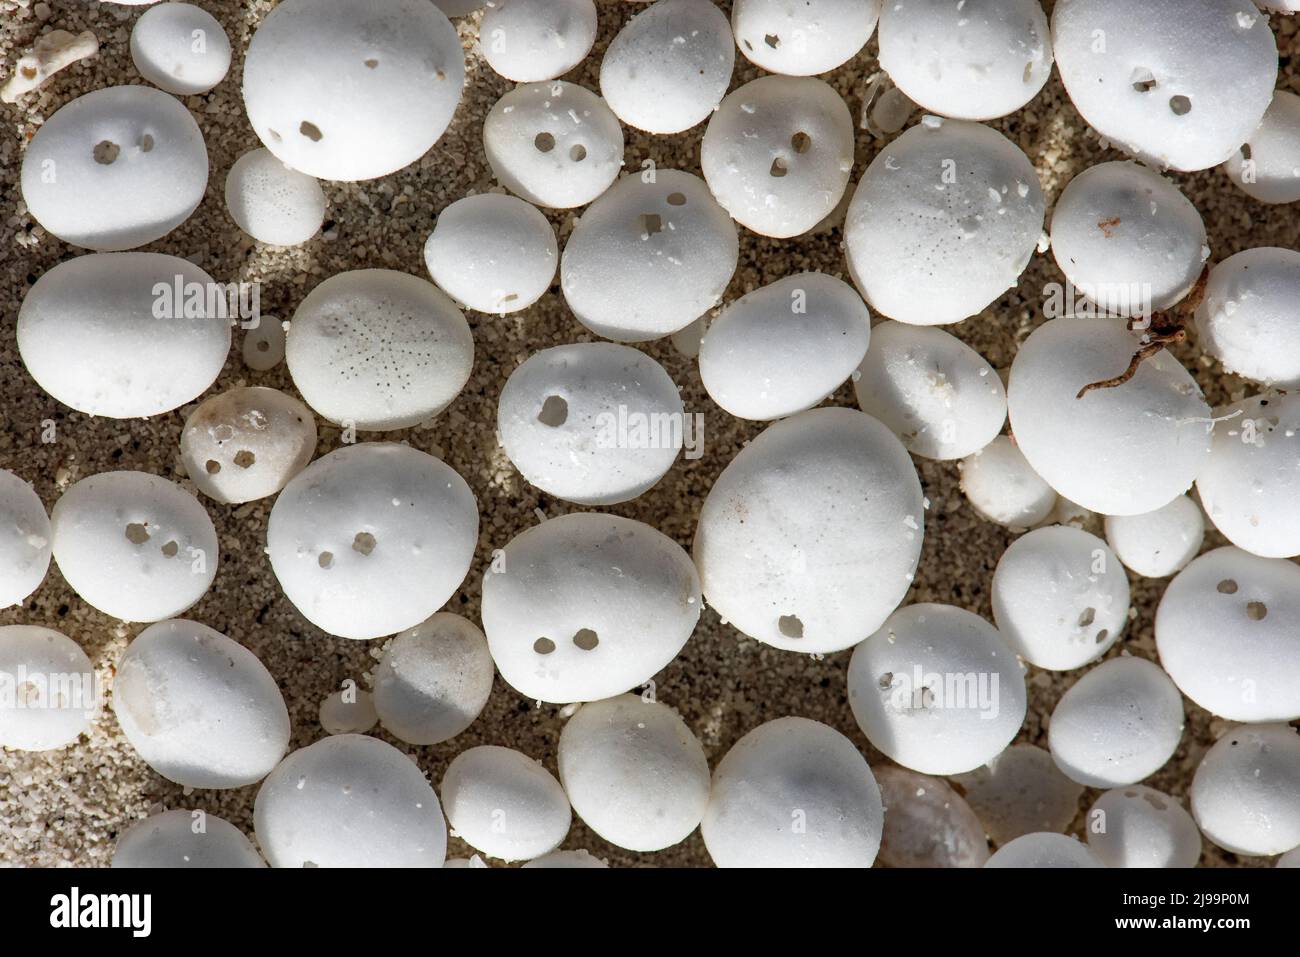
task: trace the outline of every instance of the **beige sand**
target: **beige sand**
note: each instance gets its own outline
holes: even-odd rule
[[[475,51],[477,16],[458,21],[468,60],[468,87],[450,131],[423,160],[390,177],[360,184],[324,184],[330,205],[325,233],[292,251],[273,251],[253,243],[233,226],[221,201],[225,174],[238,155],[260,145],[246,122],[239,90],[243,51],[254,27],[273,5],[269,0],[199,0],[224,24],[237,54],[230,75],[213,93],[185,100],[206,135],[212,165],[208,194],[192,219],[148,249],[191,258],[220,281],[259,280],[264,312],[287,319],[308,289],[339,270],[382,266],[424,275],[421,249],[439,211],[457,198],[495,187],[481,147],[481,118],[510,84],[490,71]],[[37,388],[18,359],[13,332],[17,309],[30,283],[74,250],[44,233],[23,208],[16,184],[22,145],[56,109],[87,90],[140,81],[127,50],[130,28],[142,8],[75,0],[0,0],[0,82],[44,30],[94,30],[103,46],[97,56],[72,66],[16,105],[0,107],[5,129],[0,140],[0,261],[4,330],[0,340],[0,464],[32,482],[49,508],[69,483],[100,471],[137,468],[186,482],[178,461],[178,440],[186,409],[145,421],[93,419],[64,408]],[[154,808],[204,808],[251,832],[255,788],[188,794],[148,769],[124,741],[110,712],[99,718],[90,737],[61,752],[0,756],[0,863],[106,865],[118,833]],[[554,289],[533,308],[504,319],[469,313],[478,349],[473,377],[451,409],[427,426],[387,435],[443,457],[467,479],[479,498],[483,525],[475,566],[448,608],[477,620],[481,578],[492,550],[537,521],[535,507],[554,517],[575,509],[524,484],[495,444],[496,399],[506,376],[529,354],[547,346],[591,339]],[[291,710],[294,748],[321,738],[317,704],[349,677],[365,684],[383,643],[327,638],[304,620],[280,593],[263,551],[270,500],[235,508],[205,502],[221,536],[221,561],[214,588],[188,614],[252,648],[279,681]],[[851,737],[874,763],[884,759],[868,745],[850,715],[844,684],[849,652],[819,658],[776,651],[740,635],[707,610],[683,654],[656,678],[659,699],[679,708],[715,764],[738,737],[763,721],[790,714],[823,720]],[[956,465],[917,461],[927,497],[926,545],[911,600],[951,602],[988,617],[990,573],[1012,535],[976,516],[958,490]],[[707,400],[694,365],[664,341],[646,346],[682,387],[687,409],[706,414],[705,455],[676,465],[652,491],[612,511],[650,523],[689,547],[700,503],[717,473],[761,427],[734,419]],[[1119,154],[1101,149],[1054,79],[1026,110],[995,125],[1023,147],[1037,168],[1051,203],[1075,172]],[[1254,245],[1300,246],[1300,221],[1293,208],[1261,206],[1234,189],[1221,169],[1174,177],[1205,217],[1215,261]],[[407,748],[437,787],[448,761],[462,749],[482,743],[510,745],[554,768],[562,708],[526,701],[498,679],[488,709],[466,733],[438,747]],[[142,629],[110,619],[79,600],[54,568],[25,608],[0,611],[0,623],[33,623],[60,629],[81,643],[108,681],[128,640]],[[954,330],[1005,375],[1018,344],[1042,318],[1042,289],[1063,279],[1049,256],[1035,256],[1017,289]],[[839,230],[795,241],[772,240],[741,230],[741,262],[726,299],[800,270],[821,270],[846,279]],[[615,865],[700,866],[710,862],[699,835],[654,856],[613,848],[576,820],[564,848],[587,848]],[[1184,798],[1196,763],[1222,726],[1189,703],[1187,732],[1174,759],[1147,783]],[[645,160],[698,173],[699,128],[674,138],[629,133],[626,160],[630,170]],[[1019,740],[1046,746],[1045,722],[1061,692],[1078,677],[1029,669],[1030,711]],[[1151,620],[1164,582],[1135,580],[1133,626],[1112,652],[1154,656]],[[601,32],[595,51],[568,78],[596,90],[601,51],[637,5],[599,0]],[[1178,350],[1215,403],[1244,394],[1244,383],[1224,375],[1191,344]],[[857,115],[866,78],[877,70],[874,43],[829,78]],[[1300,92],[1296,18],[1274,17],[1284,67],[1278,85]],[[251,383],[293,390],[284,367],[263,374],[245,370],[236,347],[216,389]],[[880,146],[860,133],[854,182]],[[1245,863],[1206,844],[1205,865]],[[563,244],[575,217],[562,211],[551,216]],[[733,88],[759,73],[738,55]],[[322,427],[319,453],[339,447],[339,431]],[[57,422],[57,442],[41,444],[41,422]],[[853,393],[845,386],[829,401],[850,406]],[[451,855],[469,851],[454,839]]]

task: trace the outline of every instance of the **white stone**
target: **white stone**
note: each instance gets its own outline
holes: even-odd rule
[[[983,826],[965,800],[943,779],[924,775],[883,763],[873,768],[873,774],[880,788],[885,811],[883,837],[879,854],[880,861],[890,868],[962,868],[981,867],[989,856],[988,842]]]
[[[1076,839],[1062,834],[1038,832],[1021,836],[998,849],[985,864],[986,868],[1048,869],[1071,868],[1100,868],[1105,866],[1088,847]]]
[[[323,224],[326,206],[323,190],[316,180],[287,166],[269,150],[262,148],[246,152],[231,167],[225,182],[225,201],[231,217],[239,228],[260,242],[278,246],[296,246],[312,238]]]
[[[1264,203],[1282,204],[1300,201],[1300,96],[1286,90],[1277,90],[1259,126],[1245,143],[1230,155],[1224,167],[1232,181],[1250,197]]]
[[[861,51],[874,31],[879,17],[882,0],[736,0],[732,7],[732,25],[737,47],[748,60],[768,72],[796,76],[807,76],[829,72],[849,61]]]
[[[538,762],[518,751],[498,746],[479,746],[464,751],[451,761],[442,779],[441,793],[449,823],[454,834],[482,853],[508,862],[536,858],[556,849],[569,831],[572,815],[568,799],[556,778]]]
[[[1205,754],[1193,777],[1190,793],[1192,813],[1202,832],[1210,841],[1230,852],[1246,856],[1276,855],[1300,845],[1300,765],[1300,738],[1296,729],[1284,724],[1252,724],[1229,729]]]
[[[119,836],[111,862],[111,868],[211,868],[222,869],[245,868],[263,868],[267,866],[250,840],[237,828],[225,820],[205,812],[177,809],[156,814],[135,823]]]
[[[130,51],[133,63],[143,78],[166,92],[178,95],[192,95],[206,93],[222,81],[228,72],[231,61],[231,45],[219,22],[208,12],[189,3],[168,2],[153,6],[138,19],[130,34]]]
[[[1195,868],[1201,853],[1201,834],[1191,815],[1171,796],[1143,785],[1134,785],[1107,791],[1093,804],[1087,815],[1089,848],[1107,867],[1158,868]]]
[[[565,74],[583,61],[592,48],[597,32],[597,12],[593,0],[492,0],[479,25],[480,43],[484,57],[492,69],[506,79],[521,83],[550,80]]]
[[[1300,251],[1274,247],[1261,247],[1240,252],[1219,263],[1211,270],[1203,299],[1195,315],[1199,341],[1204,351],[1220,360],[1225,370],[1267,385],[1285,389],[1300,389],[1300,320],[1294,306],[1300,295]]]
[[[51,556],[52,528],[42,501],[31,485],[12,472],[0,469],[0,609],[22,603],[40,587],[47,573]]]
[[[1000,435],[981,450],[961,461],[961,488],[971,505],[983,518],[1017,531],[1022,531],[1043,522],[1051,513],[1057,502],[1058,495],[1032,468],[1010,436]]]
[[[1164,578],[1181,570],[1197,554],[1204,539],[1204,518],[1200,508],[1189,496],[1182,495],[1153,512],[1129,516],[1106,516],[1105,531],[1107,543],[1124,565],[1138,575],[1149,578]]]
[[[356,733],[361,734],[369,732],[378,722],[373,695],[369,692],[353,687],[347,691],[335,691],[321,701],[318,711],[318,717],[323,730],[332,735]]]
[[[0,625],[0,685],[7,691],[0,699],[0,748],[24,751],[47,751],[66,747],[91,730],[91,719],[97,716],[100,706],[98,681],[88,657],[76,642],[59,632],[35,625]]]

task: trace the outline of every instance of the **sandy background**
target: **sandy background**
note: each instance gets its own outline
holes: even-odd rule
[[[481,118],[511,84],[493,73],[476,53],[477,15],[456,21],[467,53],[468,83],[453,125],[432,152],[397,174],[360,184],[323,184],[329,203],[325,230],[303,246],[279,252],[256,244],[234,228],[222,201],[225,174],[238,156],[260,144],[247,123],[240,95],[243,50],[271,0],[197,0],[223,23],[236,52],[230,74],[214,91],[185,101],[206,136],[211,168],[207,197],[194,215],[173,233],[144,249],[188,257],[220,281],[259,281],[264,314],[288,319],[304,294],[329,275],[349,269],[383,266],[426,277],[420,252],[439,212],[458,198],[495,186],[481,146]],[[65,71],[17,104],[0,106],[0,417],[0,465],[31,481],[49,509],[69,484],[102,470],[143,469],[188,484],[178,460],[179,434],[189,407],[145,421],[98,420],[66,409],[35,386],[18,357],[13,330],[21,298],[43,272],[79,252],[45,234],[24,209],[16,184],[24,143],[56,109],[90,89],[142,81],[131,63],[127,38],[142,8],[75,0],[0,0],[0,82],[39,34],[51,28],[96,31],[100,54]],[[90,736],[62,752],[0,754],[0,862],[24,865],[106,865],[119,832],[151,810],[198,807],[226,818],[251,835],[255,787],[188,794],[148,769],[124,740],[110,711],[99,717]],[[447,609],[478,620],[481,579],[492,550],[537,521],[535,507],[554,517],[576,509],[525,484],[495,445],[497,396],[508,374],[534,350],[593,338],[567,311],[557,283],[537,305],[504,319],[467,313],[477,347],[474,376],[448,411],[427,426],[383,435],[443,457],[466,478],[478,497],[483,522],[475,565]],[[365,687],[383,643],[330,638],[306,622],[280,593],[263,550],[270,500],[229,508],[201,498],[217,527],[222,551],[215,586],[188,614],[252,648],[278,680],[290,708],[294,749],[321,738],[317,704],[350,677]],[[854,724],[845,693],[848,651],[820,658],[779,651],[742,636],[707,609],[682,655],[655,678],[659,699],[679,709],[715,764],[738,737],[764,721],[791,714],[816,718],[846,733],[876,763],[882,760]],[[959,492],[957,465],[917,460],[929,508],[923,557],[909,601],[946,601],[991,618],[988,590],[993,567],[1013,535],[977,517]],[[687,410],[706,415],[704,456],[679,460],[664,479],[640,499],[610,510],[652,524],[688,548],[701,502],[719,471],[762,427],[731,418],[706,398],[694,363],[664,341],[644,345],[682,388]],[[1055,76],[1025,111],[993,124],[1021,146],[1037,168],[1050,205],[1073,175],[1096,162],[1116,158],[1082,122]],[[562,708],[526,701],[498,678],[486,711],[468,731],[441,746],[414,748],[375,732],[414,757],[436,786],[453,755],[484,742],[518,748],[554,770]],[[1300,246],[1300,219],[1292,208],[1263,206],[1244,196],[1218,169],[1174,177],[1205,218],[1215,261],[1256,245]],[[53,563],[46,581],[24,607],[0,611],[0,623],[34,623],[64,631],[84,647],[107,682],[126,644],[144,626],[123,624],[92,609],[69,590]],[[1035,255],[1019,285],[982,314],[949,329],[979,351],[1005,376],[1018,345],[1041,320],[1044,284],[1064,281],[1048,255]],[[725,301],[796,271],[819,270],[847,279],[839,230],[788,242],[759,237],[741,228],[740,264]],[[710,862],[699,834],[655,856],[629,853],[605,843],[576,819],[565,848],[587,848],[613,865],[703,866]],[[1147,783],[1184,798],[1193,767],[1222,727],[1189,702],[1187,729],[1176,757]],[[627,129],[627,169],[651,157],[661,167],[698,171],[699,126],[685,135],[655,138]],[[1154,657],[1152,614],[1165,582],[1133,579],[1133,625],[1110,653]],[[1045,721],[1063,690],[1078,677],[1029,669],[1030,712],[1018,740],[1046,747]],[[600,35],[593,53],[566,78],[596,91],[599,61],[610,38],[639,5],[599,0]],[[1199,354],[1194,341],[1177,350],[1215,404],[1246,394],[1245,387]],[[858,116],[866,79],[877,70],[875,42],[827,78]],[[237,343],[214,391],[250,383],[294,391],[285,369],[251,373],[241,359]],[[1296,18],[1273,17],[1282,60],[1279,86],[1300,92]],[[853,184],[882,145],[860,131]],[[1206,845],[1204,865],[1252,863]],[[321,422],[319,454],[340,446],[340,431]],[[738,54],[732,89],[760,73]],[[550,215],[563,243],[575,219],[570,211]],[[41,421],[57,422],[57,442],[41,444]],[[1072,833],[1098,791],[1085,791]],[[852,405],[847,385],[828,402]],[[448,855],[466,855],[467,847],[453,838]]]

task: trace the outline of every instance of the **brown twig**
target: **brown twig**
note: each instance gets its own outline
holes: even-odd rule
[[[1130,381],[1138,371],[1141,363],[1155,355],[1168,346],[1186,340],[1185,323],[1200,305],[1204,297],[1209,271],[1207,264],[1187,295],[1172,310],[1153,312],[1150,324],[1143,337],[1142,345],[1133,355],[1128,366],[1120,375],[1086,385],[1077,393],[1076,398],[1080,399],[1090,391],[1097,389],[1114,388]],[[1135,320],[1130,320],[1127,326],[1132,332]]]

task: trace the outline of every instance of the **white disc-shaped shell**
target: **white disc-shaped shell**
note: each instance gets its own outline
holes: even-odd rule
[[[1053,59],[1048,21],[1039,0],[975,0],[960,4],[947,0],[887,0],[880,14],[879,32],[880,64],[900,90],[925,110],[961,119],[984,120],[1005,116],[1023,107],[1041,91],[1051,72]]]
[[[849,270],[871,307],[890,318],[916,325],[954,324],[981,311],[1016,283],[1034,251],[1042,233],[1044,202],[1037,176],[1024,153],[998,132],[979,124],[960,121],[926,122],[905,132],[877,155],[860,180],[847,212],[845,235]]]
[[[149,473],[117,470],[90,476],[71,486],[56,503],[51,514],[53,556],[67,584],[89,604],[108,615],[128,621],[152,622],[177,616],[203,597],[215,578],[219,555],[218,540],[212,521],[199,501],[181,486]]]
[[[533,304],[548,290],[558,267],[558,245],[553,228],[537,208],[512,196],[490,193],[463,198],[445,209],[439,216],[424,248],[424,262],[434,282],[452,298],[479,312],[501,314],[516,312]]]
[[[644,684],[676,657],[692,633],[702,608],[698,574],[688,555],[675,542],[646,524],[608,514],[574,513],[549,520],[514,537],[483,580],[482,620],[492,656],[504,680],[527,698],[558,703],[601,700]]]
[[[17,342],[24,364],[38,385],[57,400],[81,412],[113,418],[151,417],[177,408],[204,392],[220,373],[230,349],[231,331],[225,294],[214,311],[209,305],[216,284],[204,270],[178,257],[154,253],[93,254],[68,260],[47,271],[28,292],[18,315]]]
[[[426,0],[285,0],[263,19],[248,46],[243,73],[243,96],[250,124],[266,147],[289,166],[315,178],[347,181],[366,180],[389,174],[419,159],[437,142],[451,121],[464,85],[464,57],[456,31],[442,12]]]
[[[1264,557],[1289,557],[1300,554],[1300,441],[1300,395],[1274,395],[1252,397],[1216,411],[1217,422],[1210,457],[1197,476],[1197,491],[1212,522],[1232,543],[1245,550]]]
[[[272,316],[262,315],[257,318],[256,324],[245,331],[241,347],[242,357],[246,366],[253,371],[268,371],[276,367],[284,359],[286,342],[285,323]]]
[[[706,119],[724,97],[732,75],[736,48],[727,18],[710,0],[659,0],[630,19],[609,44],[600,67],[600,91],[619,119],[630,126],[657,135],[683,132]]]
[[[874,746],[899,764],[921,773],[943,775],[968,772],[993,760],[1012,742],[1025,718],[1027,703],[1023,671],[1012,650],[990,623],[965,610],[948,605],[925,603],[910,605],[894,613],[879,630],[855,647],[848,671],[849,702],[857,722]]]
[[[99,686],[89,658],[75,641],[54,630],[32,625],[0,625],[0,687],[6,692],[0,698],[0,748],[28,751],[46,751],[65,747],[90,731],[90,722],[100,709]]]
[[[416,626],[400,633],[389,643],[376,670],[374,682],[374,706],[385,729],[408,744],[425,745],[441,743],[463,732],[480,715],[491,693],[495,670],[485,635],[471,621],[452,613],[438,613]]]
[[[496,0],[485,12],[479,26],[480,43],[484,57],[493,70],[503,77],[519,83],[550,80],[563,75],[583,61],[593,46],[597,30],[597,12],[593,0]]]
[[[1204,538],[1204,518],[1200,508],[1189,496],[1182,495],[1153,512],[1129,516],[1106,516],[1105,521],[1106,542],[1125,566],[1138,575],[1149,578],[1162,578],[1177,573],[1198,553]]]
[[[634,695],[621,696],[583,705],[564,727],[559,740],[558,759],[560,779],[575,811],[594,832],[617,846],[637,851],[657,851],[682,841],[697,827],[708,803],[711,776],[702,745],[676,711],[666,705]]]
[[[365,269],[339,273],[319,284],[300,304],[287,331],[286,358],[294,383],[309,406],[330,421],[362,430],[384,431],[412,427],[438,414],[456,398],[472,372],[474,340],[463,314],[448,297],[429,282],[394,270]]]
[[[726,411],[744,419],[771,420],[809,409],[831,394],[850,376],[866,352],[871,338],[870,313],[855,290],[845,282],[823,273],[806,272],[790,276],[750,292],[726,307],[709,325],[699,348],[700,377],[711,398]]]
[[[219,22],[208,12],[189,3],[167,2],[154,6],[140,17],[131,31],[129,46],[134,65],[143,78],[166,92],[179,95],[204,94],[223,80],[231,64],[231,45]]]
[[[321,227],[327,206],[324,193],[317,180],[289,167],[266,148],[258,148],[243,154],[232,166],[226,177],[224,191],[225,201],[231,217],[239,228],[260,242],[278,246],[296,246],[312,238]]]
[[[1289,720],[1300,716],[1300,567],[1289,561],[1255,556],[1231,546],[1210,551],[1190,563],[1167,587],[1158,607],[1154,633],[1162,666],[1186,696],[1206,710],[1230,720],[1253,722]]]
[[[583,505],[607,505],[632,500],[656,484],[673,464],[682,445],[700,441],[692,419],[688,419],[676,385],[656,360],[631,347],[608,343],[579,343],[545,349],[531,356],[511,374],[501,392],[497,425],[506,454],[527,481],[548,493]]]
[[[566,245],[561,260],[561,280],[564,296],[575,317],[594,333],[617,341],[634,342],[660,338],[686,327],[718,303],[737,267],[739,248],[736,226],[699,178],[685,172],[660,169],[648,183],[642,175],[628,175],[609,189],[579,220]]]
[[[175,619],[151,625],[131,642],[117,665],[113,693],[113,709],[125,737],[143,760],[161,776],[189,788],[234,788],[251,784],[265,777],[286,753],[290,734],[290,721],[283,696],[273,676],[252,652],[219,632],[194,621]]]
[[[265,387],[239,387],[206,399],[190,415],[181,434],[181,459],[190,478],[201,492],[221,504],[246,503],[275,494],[309,463],[315,452],[317,436],[316,421],[306,406],[289,394]]]
[[[965,800],[944,780],[889,765],[880,765],[873,768],[873,774],[880,788],[885,812],[883,836],[879,856],[882,863],[891,868],[962,868],[981,867],[989,856],[988,843],[983,826]]]
[[[272,867],[406,867],[441,868],[446,856],[447,830],[438,797],[415,762],[391,745],[370,736],[345,734],[326,738],[292,753],[269,775],[257,794],[254,813],[257,840]]]
[[[1300,96],[1286,90],[1277,90],[1259,126],[1245,143],[1228,158],[1225,168],[1232,181],[1248,195],[1261,202],[1272,204],[1292,203],[1300,199]]]
[[[1072,670],[1100,657],[1121,635],[1128,621],[1130,591],[1127,577],[1120,562],[1103,540],[1078,528],[1056,525],[1033,530],[1013,542],[1000,558],[992,579],[992,609],[999,631],[1021,657],[1036,666],[1056,671]]]
[[[1087,168],[1068,184],[1055,205],[1051,225],[1051,242],[1054,259],[1079,296],[1100,307],[1103,314],[1121,316],[1149,316],[1153,310],[1168,310],[1186,295],[1201,274],[1206,252],[1206,230],[1200,214],[1173,183],[1146,167],[1125,161],[1103,163]]]
[[[506,93],[490,110],[483,124],[484,149],[493,173],[502,185],[524,199],[541,207],[570,208],[586,205],[605,192],[615,180],[623,164],[624,142],[622,127],[604,100],[584,87],[558,80],[521,85]]]
[[[1027,744],[1018,744],[1010,747],[986,766],[953,778],[997,845],[1003,845],[1023,835],[1038,831],[1063,832],[1075,818],[1084,788],[1063,775],[1046,750]]]
[[[1239,252],[1212,268],[1195,320],[1203,349],[1220,360],[1226,370],[1253,380],[1284,389],[1300,389],[1300,319],[1294,307],[1300,296],[1300,251],[1274,247],[1262,247]]]
[[[322,729],[331,735],[354,733],[363,734],[368,732],[379,722],[374,703],[374,696],[369,692],[352,687],[346,691],[336,691],[323,699],[318,709],[318,716]]]
[[[796,76],[809,76],[828,72],[850,60],[864,47],[874,31],[880,14],[881,0],[736,0],[732,7],[732,27],[738,49],[750,61],[768,72]]]
[[[538,762],[519,751],[497,746],[479,746],[464,751],[451,761],[442,779],[441,793],[450,827],[457,836],[486,855],[506,861],[533,859],[554,850],[569,832],[572,816],[568,798],[557,779]]]
[[[12,472],[0,469],[0,609],[22,602],[40,587],[46,575],[50,561],[52,533],[50,521],[40,498],[31,485]]]
[[[1088,811],[1088,846],[1107,867],[1132,868],[1195,868],[1201,853],[1201,835],[1193,818],[1177,800],[1142,784],[1106,791]]]
[[[576,869],[607,869],[609,865],[584,849],[554,851],[524,863],[521,868],[553,868]]]
[[[1284,724],[1254,724],[1230,728],[1206,753],[1194,775],[1190,792],[1191,809],[1197,824],[1208,839],[1228,851],[1247,856],[1276,855],[1300,845],[1300,737],[1296,729]]]
[[[1147,0],[1139,7],[1126,0],[1064,0],[1054,7],[1052,30],[1056,62],[1067,93],[1085,120],[1104,138],[1133,155],[1159,165],[1189,171],[1209,168],[1225,161],[1255,130],[1270,103],[1277,77],[1278,58],[1276,42],[1267,20],[1249,0]]]
[[[961,489],[974,509],[984,518],[1014,530],[1022,531],[1043,522],[1051,513],[1058,499],[1056,492],[1034,471],[1011,437],[999,434],[986,447],[961,461]]]
[[[208,156],[201,131],[190,113],[173,96],[145,86],[117,86],[91,91],[56,111],[38,130],[27,145],[21,168],[21,190],[29,212],[49,233],[73,245],[103,251],[132,249],[166,235],[187,219],[203,198],[208,178]]]
[[[1052,756],[1064,774],[1089,787],[1110,788],[1134,784],[1163,767],[1176,750],[1181,738],[1184,720],[1181,696],[1172,681],[1157,665],[1143,658],[1119,657],[1105,661],[1086,673],[1065,692],[1052,713],[1048,736]]]
[[[880,790],[866,761],[847,737],[820,722],[798,717],[785,717],[760,725],[737,741],[715,769],[709,802],[700,829],[710,856],[718,867],[870,867],[880,847],[883,825],[883,808]]]
[[[721,473],[704,502],[693,545],[707,601],[720,616],[745,634],[780,649],[823,654],[851,647],[876,630],[897,607],[910,587],[922,544],[924,517],[921,487],[907,451],[882,423],[854,409],[814,409],[771,425],[746,446]]]
[[[860,409],[884,422],[914,455],[943,460],[961,458],[981,450],[999,435],[1006,418],[1006,392],[1001,380],[986,360],[959,339],[939,329],[886,321],[874,327],[870,346],[853,383]]]
[[[765,76],[747,83],[729,94],[710,118],[701,145],[701,169],[713,195],[735,220],[760,235],[783,238],[801,235],[814,227],[837,207],[848,183],[854,156],[854,131],[852,118],[842,97],[825,82],[809,77]]]
[[[389,635],[423,622],[448,600],[465,578],[478,538],[478,512],[474,494],[458,473],[437,458],[402,444],[363,443],[341,448],[318,459],[292,479],[274,503],[268,523],[267,546],[272,567],[286,596],[308,620],[329,634],[361,640]]]
[[[1046,869],[1075,868],[1100,868],[1105,866],[1089,848],[1075,838],[1062,834],[1043,832],[1037,832],[1021,836],[1004,845],[990,857],[984,866],[989,868]]]
[[[1109,515],[1141,515],[1164,506],[1189,488],[1208,457],[1212,426],[1209,409],[1194,379],[1166,349],[1144,360],[1131,380],[1116,387],[1092,389],[1080,396],[1083,387],[1121,375],[1142,346],[1141,333],[1128,332],[1122,319],[1054,319],[1037,328],[1021,347],[1011,367],[1008,389],[1009,421],[1019,447],[1035,471],[1061,495],[1090,510]]]
[[[118,838],[111,862],[111,868],[161,868],[206,869],[262,868],[267,866],[250,840],[237,828],[225,820],[204,812],[177,809],[153,815],[132,825]]]

